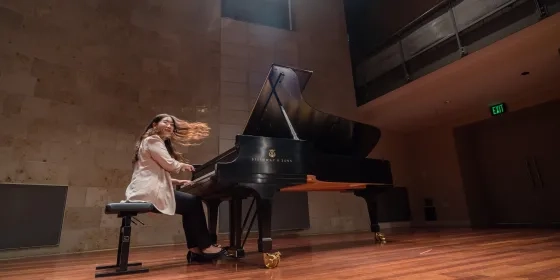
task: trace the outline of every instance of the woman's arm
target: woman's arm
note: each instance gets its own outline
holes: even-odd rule
[[[152,158],[164,169],[169,172],[173,172],[178,173],[183,170],[187,165],[178,161],[171,157],[164,144],[163,140],[157,136],[151,136],[146,139],[147,148]]]

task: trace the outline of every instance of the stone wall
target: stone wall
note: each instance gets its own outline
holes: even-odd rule
[[[1,252],[1,257],[84,251],[116,247],[119,221],[116,217],[103,215],[103,207],[107,202],[122,200],[132,171],[131,161],[134,143],[142,130],[157,113],[166,112],[186,119],[209,122],[213,129],[210,137],[203,145],[189,148],[188,157],[194,162],[204,162],[218,153],[219,86],[220,46],[219,1],[100,1],[0,1],[0,62],[0,113],[0,149],[2,156],[0,167],[0,181],[39,184],[61,184],[69,186],[61,243],[58,248]],[[143,220],[146,226],[135,228],[134,245],[151,245],[185,242],[179,217],[153,216],[147,215]]]
[[[190,120],[209,122],[213,132],[203,145],[189,148],[186,152],[192,163],[204,162],[231,147],[235,135],[241,131],[270,64],[274,62],[313,70],[314,74],[306,90],[306,96],[312,105],[327,112],[352,118],[354,114],[355,103],[342,0],[316,0],[294,1],[294,32],[220,18],[219,0],[113,1],[105,0],[71,1],[38,1],[0,0],[0,101],[0,151],[2,155],[0,166],[0,182],[69,185],[69,190],[60,247],[0,252],[0,258],[97,250],[116,247],[119,221],[116,217],[103,215],[103,207],[107,202],[122,200],[132,171],[131,158],[135,139],[155,114],[165,112]],[[337,193],[309,193],[311,233],[367,230],[369,226],[365,204],[358,198]],[[184,243],[180,217],[145,215],[142,220],[147,225],[134,228],[133,246]]]

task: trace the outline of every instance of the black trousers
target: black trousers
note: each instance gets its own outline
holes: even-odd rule
[[[176,211],[174,213],[182,215],[182,222],[188,249],[198,247],[202,250],[212,245],[211,240],[201,199],[193,195],[175,190]]]

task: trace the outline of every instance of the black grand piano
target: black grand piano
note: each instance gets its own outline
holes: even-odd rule
[[[371,225],[371,231],[375,233],[376,241],[384,243],[385,239],[379,228],[376,210],[376,195],[393,186],[390,162],[383,160],[366,158],[381,136],[378,128],[325,113],[315,109],[305,102],[302,93],[313,72],[273,64],[256,101],[242,135],[237,135],[234,147],[202,165],[195,165],[196,170],[192,175],[193,185],[181,187],[180,191],[187,192],[201,197],[206,203],[208,210],[209,229],[215,243],[219,204],[225,200],[229,201],[230,244],[228,248],[229,256],[238,257],[244,256],[242,233],[249,217],[245,217],[242,225],[242,199],[253,197],[251,208],[256,204],[256,210],[251,220],[251,227],[256,216],[258,220],[258,250],[263,253],[265,266],[270,268],[277,266],[280,259],[280,253],[272,253],[272,243],[271,232],[272,205],[275,193],[287,191],[347,191],[365,199],[368,208]]]

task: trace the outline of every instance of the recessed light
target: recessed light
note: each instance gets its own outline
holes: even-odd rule
[[[521,73],[522,76],[528,75],[531,73],[527,71]]]

